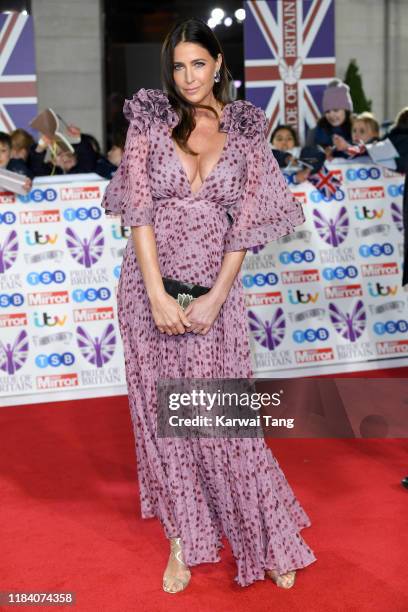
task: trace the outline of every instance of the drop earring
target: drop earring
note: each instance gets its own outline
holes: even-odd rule
[[[219,83],[221,79],[220,71],[218,70],[217,70],[214,75],[214,82]]]

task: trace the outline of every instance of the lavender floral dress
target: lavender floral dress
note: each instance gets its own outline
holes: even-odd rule
[[[130,408],[135,438],[142,518],[159,517],[167,538],[181,537],[185,561],[190,566],[220,560],[219,551],[223,534],[228,538],[237,564],[236,582],[243,587],[263,578],[265,569],[275,569],[280,573],[307,566],[316,560],[314,554],[299,534],[301,529],[310,525],[310,520],[295,496],[282,471],[263,438],[158,438],[156,419],[156,385],[159,378],[252,378],[248,325],[240,274],[236,279],[210,331],[205,335],[190,333],[170,336],[159,332],[155,325],[132,243],[129,238],[122,265],[118,296],[118,314],[124,349]],[[198,191],[194,194],[170,136],[178,118],[163,91],[141,89],[124,105],[124,113],[130,123],[122,162],[106,190],[102,204],[108,214],[120,214],[123,226],[153,225],[162,275],[208,286],[213,284],[220,269],[224,253],[267,243],[293,231],[304,219],[301,207],[288,190],[265,137],[266,117],[262,110],[245,101],[237,101],[226,105],[222,115],[220,129],[228,135],[221,157]]]

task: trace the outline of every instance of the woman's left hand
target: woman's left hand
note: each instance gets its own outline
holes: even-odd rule
[[[204,335],[208,332],[218,315],[222,305],[222,303],[214,298],[210,291],[206,294],[194,299],[184,311],[184,312],[192,324],[190,328],[186,329],[186,332],[191,332]]]

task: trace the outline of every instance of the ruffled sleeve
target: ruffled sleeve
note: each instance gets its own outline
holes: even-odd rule
[[[151,125],[155,122],[165,121],[170,125],[174,124],[174,115],[167,98],[163,92],[159,90],[140,89],[131,100],[126,100],[123,109],[124,115],[129,122],[125,146],[121,162],[105,191],[101,204],[107,215],[120,215],[122,226],[154,225],[154,205],[150,187],[147,166]]]
[[[228,212],[232,218],[232,223],[225,237],[225,251],[236,251],[266,244],[294,231],[295,227],[304,224],[305,218],[301,204],[296,200],[288,187],[266,138],[267,124],[266,116],[263,110],[247,102],[239,109],[235,122],[238,131],[245,136],[247,168],[247,179],[243,194],[239,200],[229,208]]]

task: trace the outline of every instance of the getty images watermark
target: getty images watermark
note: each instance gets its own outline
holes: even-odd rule
[[[282,406],[284,390],[280,389],[272,392],[258,392],[255,388],[255,381],[251,379],[175,379],[158,381],[158,437],[264,437],[264,429],[275,427],[294,428],[294,418],[279,417],[270,412]]]
[[[323,379],[302,378],[292,379],[159,379],[157,390],[158,396],[157,437],[235,437],[326,438],[330,437],[351,438],[365,438],[408,437],[408,381],[404,379],[364,379],[364,385],[360,378],[346,379],[327,378]]]

